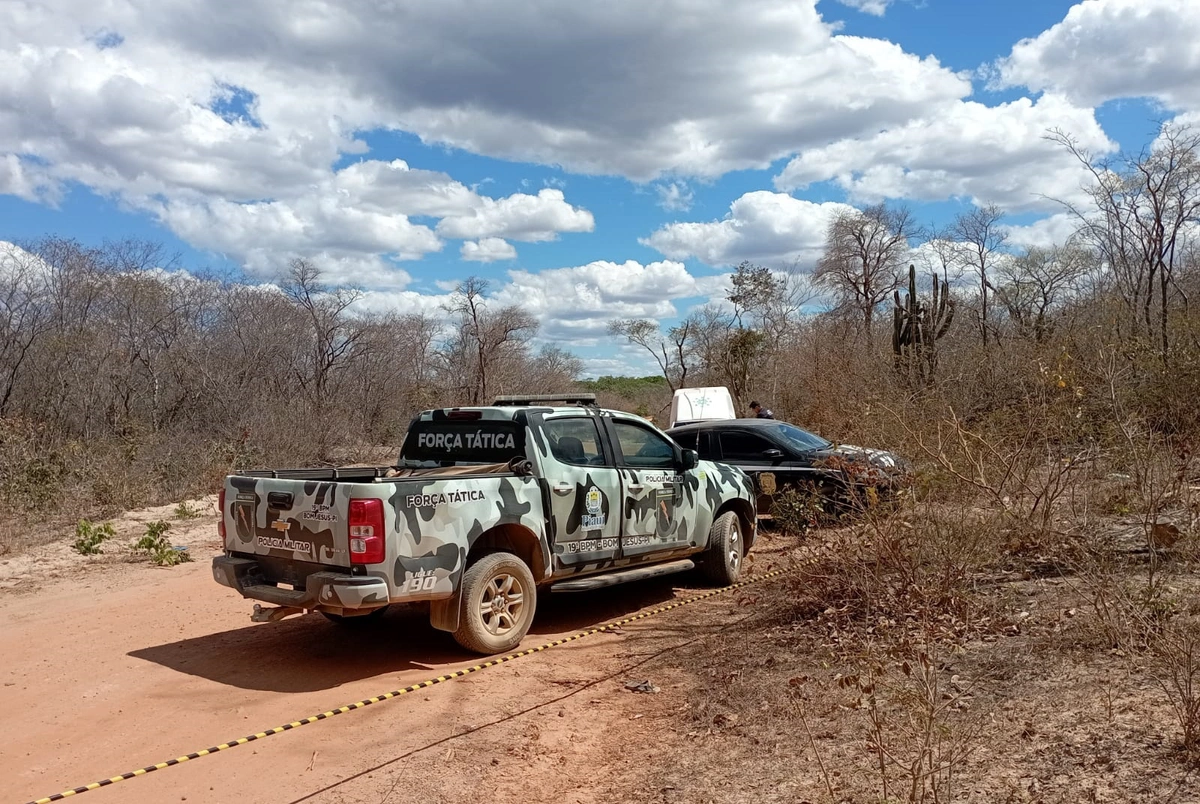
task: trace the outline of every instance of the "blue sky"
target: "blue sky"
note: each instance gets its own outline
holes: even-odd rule
[[[1200,5],[1192,0],[769,0],[583,4],[544,0],[521,3],[393,3],[389,12],[370,0],[314,1],[283,8],[266,0],[246,0],[235,14],[217,14],[213,3],[180,0],[30,0],[0,34],[0,240],[21,241],[53,233],[91,243],[131,236],[158,239],[182,254],[184,266],[251,282],[272,281],[295,255],[315,260],[334,283],[363,286],[367,308],[437,311],[449,287],[469,274],[489,278],[496,304],[523,303],[542,321],[543,339],[584,356],[590,374],[645,370],[642,359],[602,334],[612,317],[649,317],[668,323],[722,293],[725,277],[740,260],[810,271],[830,217],[847,204],[907,203],[926,224],[944,223],[973,204],[996,203],[1008,212],[1014,247],[1063,237],[1067,223],[1049,198],[1079,199],[1080,167],[1043,135],[1059,126],[1097,155],[1151,143],[1157,119],[1190,121],[1200,110]]]

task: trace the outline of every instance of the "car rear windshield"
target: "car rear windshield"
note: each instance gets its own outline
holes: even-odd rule
[[[807,451],[827,448],[832,445],[829,441],[792,425],[781,422],[778,426],[778,432],[797,448],[803,451]]]
[[[401,451],[400,462],[402,466],[427,466],[472,465],[505,463],[515,457],[525,455],[524,428],[514,422],[479,420],[461,421],[419,421],[410,429]]]

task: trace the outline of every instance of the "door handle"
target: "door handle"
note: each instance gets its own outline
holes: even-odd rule
[[[630,491],[640,491],[645,488],[643,484],[627,484],[626,488]]]
[[[564,483],[555,484],[553,487],[554,492],[560,495],[566,495],[573,491],[575,487],[572,484]]]

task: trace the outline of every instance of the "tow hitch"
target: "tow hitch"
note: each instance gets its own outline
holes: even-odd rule
[[[264,608],[259,604],[255,603],[251,618],[252,622],[270,622],[277,621],[290,616],[304,613],[304,609],[284,606],[271,608]]]

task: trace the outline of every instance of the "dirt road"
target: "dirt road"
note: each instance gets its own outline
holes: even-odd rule
[[[249,622],[250,604],[212,581],[208,561],[217,548],[207,516],[174,530],[175,542],[189,544],[197,562],[167,569],[131,564],[126,557],[88,563],[64,550],[42,563],[52,577],[38,594],[25,576],[39,574],[36,560],[0,599],[0,704],[7,739],[0,743],[0,790],[4,801],[24,802],[204,748],[476,663],[449,639],[410,613],[397,612],[362,627],[336,626],[316,614],[264,625]],[[83,802],[308,802],[467,801],[593,801],[601,792],[590,781],[605,766],[637,761],[639,743],[653,739],[661,714],[638,714],[647,697],[625,690],[626,681],[645,678],[656,655],[726,627],[740,616],[735,595],[722,595],[683,609],[377,705],[86,794]],[[554,596],[543,602],[529,644],[536,644],[698,591],[680,576],[587,594]]]

